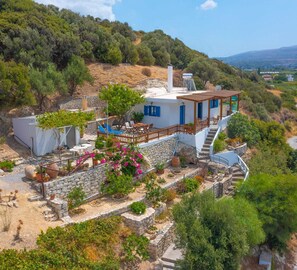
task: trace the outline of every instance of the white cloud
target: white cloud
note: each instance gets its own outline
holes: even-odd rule
[[[69,9],[75,12],[79,13],[83,15],[89,15],[103,19],[115,20],[115,15],[113,12],[113,7],[116,3],[122,1],[120,0],[87,0],[89,1],[83,0],[35,0],[36,2],[41,3],[47,5],[51,4],[61,8]]]
[[[218,4],[217,3],[215,0],[206,0],[205,2],[200,5],[201,9],[206,10],[212,9],[216,8]]]

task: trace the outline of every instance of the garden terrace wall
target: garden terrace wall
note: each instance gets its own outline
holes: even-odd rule
[[[160,234],[158,234],[156,238],[150,241],[149,248],[148,247],[150,256],[153,260],[157,260],[157,259],[162,257],[165,252],[173,241],[174,237],[174,225],[173,223],[169,223],[162,231]]]
[[[86,198],[94,197],[97,195],[101,195],[101,186],[104,182],[106,178],[106,171],[109,165],[101,165],[94,167],[96,168],[91,168],[87,171],[77,173],[58,179],[48,182],[44,183],[44,191],[45,197],[55,194],[59,198],[66,198],[73,188],[81,186],[86,194]]]
[[[170,160],[171,160],[175,153],[178,141],[178,139],[176,135],[172,135],[172,136],[166,138],[151,142],[139,145],[141,149],[141,151],[146,157],[150,162],[151,166],[154,166],[159,163],[165,163]]]

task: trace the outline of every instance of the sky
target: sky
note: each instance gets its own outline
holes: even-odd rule
[[[115,20],[129,23],[134,30],[152,31],[156,29],[160,29],[174,38],[178,38],[191,48],[204,53],[212,57],[221,57],[228,56],[248,51],[277,48],[297,45],[297,36],[295,32],[295,28],[297,24],[297,0],[86,0],[34,0],[37,2],[45,4],[53,4],[61,8],[67,8],[84,15],[90,15],[104,19]]]

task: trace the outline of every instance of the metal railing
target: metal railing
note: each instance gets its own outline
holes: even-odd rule
[[[244,181],[248,178],[249,174],[249,169],[245,162],[244,162],[240,156],[238,156],[238,164],[245,175]]]

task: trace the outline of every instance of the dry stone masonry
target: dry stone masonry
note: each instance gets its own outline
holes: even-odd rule
[[[124,223],[133,231],[137,234],[139,235],[143,235],[149,227],[153,225],[155,221],[155,210],[152,208],[148,208],[145,213],[141,215],[137,215],[130,213],[125,213],[121,215],[123,218]]]
[[[66,198],[68,194],[72,191],[73,188],[81,186],[85,193],[87,198],[96,196],[101,194],[101,186],[104,182],[106,178],[106,174],[107,166],[105,165],[99,165],[93,169],[89,169],[88,171],[76,173],[65,177],[48,182],[44,183],[45,193],[45,197],[55,194],[59,198]]]
[[[154,166],[159,163],[165,163],[169,160],[171,160],[174,155],[175,150],[176,150],[178,140],[176,136],[172,137],[171,136],[168,140],[167,138],[159,141],[150,143],[141,147],[141,150],[143,154],[147,157],[150,162],[151,165]]]

